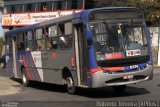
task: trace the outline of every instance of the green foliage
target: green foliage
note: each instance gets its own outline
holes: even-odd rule
[[[155,25],[153,26],[158,26],[160,22],[160,0],[92,0],[96,2],[95,5],[95,7],[116,7],[114,6],[119,7],[136,7],[142,9],[144,11],[146,20],[151,21],[153,21],[151,22]]]

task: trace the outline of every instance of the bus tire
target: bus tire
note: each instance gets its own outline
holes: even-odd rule
[[[71,77],[70,75],[66,77],[66,83],[67,91],[68,93],[73,95],[76,94],[77,88],[74,84],[74,79],[73,81],[72,75]]]
[[[29,85],[29,81],[26,74],[26,69],[24,67],[22,70],[22,75],[21,73],[22,76],[21,77],[23,86],[28,87]]]
[[[126,87],[126,85],[122,85],[118,86],[113,86],[114,91],[117,93],[123,93],[125,91]]]

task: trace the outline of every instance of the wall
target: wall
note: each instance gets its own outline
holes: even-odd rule
[[[149,28],[148,28],[150,32],[151,36],[152,47],[153,61],[154,65],[156,66],[158,63],[158,33],[160,33],[159,28],[160,27],[151,27]]]

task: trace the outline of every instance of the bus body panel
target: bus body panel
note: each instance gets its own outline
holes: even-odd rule
[[[141,82],[148,80],[151,80],[153,76],[153,67],[154,66],[150,65],[149,66],[142,70],[136,70],[132,72],[122,73],[112,74],[108,74],[103,71],[100,71],[95,73],[89,74],[91,75],[91,79],[92,83],[89,84],[91,88],[95,88],[109,86],[127,85],[130,84]],[[130,76],[131,74],[134,78],[135,79],[125,80],[124,81],[124,76]]]
[[[44,82],[46,82],[58,84],[62,84],[63,77],[62,74],[63,69],[66,68],[70,70],[72,70],[71,63],[71,59],[74,58],[74,54],[72,50],[74,49],[70,49],[68,50],[64,50],[48,51],[44,51],[42,57],[43,72],[44,78]]]
[[[6,56],[6,70],[10,77],[15,77],[13,70],[13,54],[11,53],[7,53]]]

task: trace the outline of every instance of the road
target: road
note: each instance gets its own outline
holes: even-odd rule
[[[0,101],[156,101],[160,100],[160,68],[155,68],[154,71],[154,76],[153,80],[133,85],[129,85],[126,89],[127,90],[123,93],[118,94],[114,92],[112,88],[110,87],[98,89],[79,89],[79,93],[76,95],[70,95],[66,92],[65,91],[64,87],[59,85],[39,83],[37,82],[32,83],[30,87],[24,87],[21,85],[19,85],[15,86],[20,88],[22,89],[18,92],[20,93],[10,95],[0,96]],[[7,76],[7,74],[5,72],[5,70],[0,70],[0,76]],[[13,81],[18,82],[20,81],[13,79],[12,78]]]

